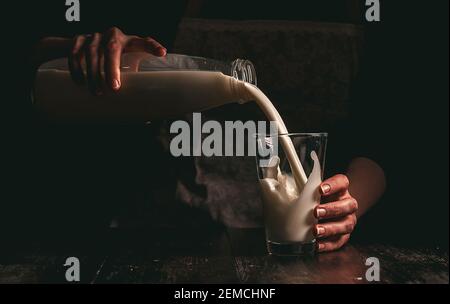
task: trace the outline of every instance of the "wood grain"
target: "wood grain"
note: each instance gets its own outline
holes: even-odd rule
[[[438,248],[409,248],[384,244],[364,244],[352,243],[337,252],[327,253],[308,258],[284,258],[266,255],[264,231],[260,229],[182,229],[165,229],[124,230],[114,229],[77,238],[68,238],[63,240],[49,239],[45,237],[5,244],[0,253],[0,283],[66,283],[64,263],[67,257],[74,256],[80,258],[81,268],[81,283],[271,283],[292,284],[315,283],[362,284],[367,283],[365,276],[367,268],[365,262],[368,257],[378,257],[381,266],[380,283],[439,283],[448,284],[448,251]]]

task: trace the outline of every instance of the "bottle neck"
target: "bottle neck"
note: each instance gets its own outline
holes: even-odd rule
[[[252,84],[256,86],[257,85],[257,81],[256,72],[254,66],[251,61],[247,60],[239,59],[235,59],[231,64],[231,76],[239,80]]]
[[[233,77],[228,76],[229,80],[229,83],[233,100],[237,101],[238,103],[243,104],[249,101],[253,100],[253,96],[249,93],[247,86],[255,86],[253,85],[237,79]]]

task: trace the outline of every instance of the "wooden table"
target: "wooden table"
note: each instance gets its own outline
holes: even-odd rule
[[[74,256],[80,260],[81,283],[360,283],[366,283],[365,274],[368,267],[364,264],[368,257],[378,257],[381,267],[380,278],[382,283],[448,283],[448,252],[439,248],[425,249],[411,249],[379,244],[361,244],[351,243],[340,251],[319,255],[310,259],[292,258],[279,258],[266,255],[264,233],[262,229],[203,229],[185,229],[111,230],[93,233],[79,238],[67,237],[62,239],[36,238],[31,242],[18,241],[3,248],[0,254],[0,283],[65,283],[65,259]]]

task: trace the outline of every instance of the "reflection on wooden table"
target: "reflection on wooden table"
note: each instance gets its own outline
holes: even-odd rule
[[[322,254],[309,258],[289,258],[270,256],[266,254],[264,234],[263,229],[188,229],[110,230],[63,240],[53,240],[48,238],[36,239],[30,243],[19,241],[6,245],[0,254],[0,283],[64,283],[66,267],[64,267],[65,258],[75,256],[81,261],[81,283],[290,283],[368,283],[365,274],[368,268],[365,264],[367,257],[377,257],[380,262],[380,283],[448,283],[448,252],[438,249],[411,249],[379,244],[359,244],[351,242],[340,251]]]

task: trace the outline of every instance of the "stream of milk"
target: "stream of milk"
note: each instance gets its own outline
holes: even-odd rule
[[[270,242],[285,243],[299,242],[306,243],[314,241],[313,229],[314,225],[317,221],[313,213],[316,206],[320,200],[318,189],[321,182],[321,169],[319,160],[317,154],[313,151],[310,156],[314,163],[312,171],[308,179],[306,175],[287,129],[281,116],[273,104],[265,94],[255,86],[245,83],[246,100],[254,100],[264,113],[268,120],[276,122],[280,136],[278,138],[280,142],[290,166],[292,175],[284,174],[280,171],[280,160],[277,156],[273,156],[269,161],[269,165],[265,170],[265,178],[260,180],[260,184],[264,209],[264,214],[267,238]]]

